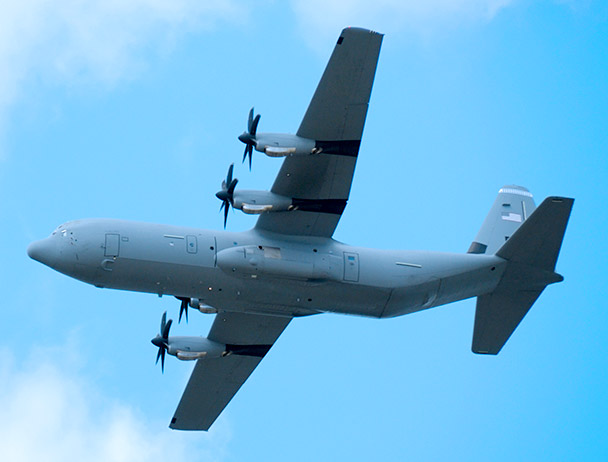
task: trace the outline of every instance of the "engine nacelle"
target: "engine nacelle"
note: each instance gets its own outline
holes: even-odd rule
[[[204,358],[218,358],[226,355],[227,349],[226,345],[215,342],[203,337],[175,336],[171,336],[168,340],[168,347],[167,352],[181,360],[194,360]]]
[[[191,352],[177,351],[176,356],[178,359],[186,361],[191,360],[203,359],[207,356],[207,352]]]
[[[268,191],[244,190],[235,190],[233,198],[233,207],[249,214],[261,214],[267,212],[278,212],[291,210],[292,206],[292,199],[287,197],[275,194]]]
[[[319,152],[316,146],[316,141],[290,134],[274,133],[257,133],[256,138],[255,150],[262,152],[271,157],[284,157],[294,155],[306,155],[315,154]]]
[[[202,313],[205,314],[214,314],[218,312],[218,310],[204,303],[204,301],[197,298],[191,298],[189,304],[189,306],[198,310]]]
[[[220,358],[230,355],[242,355],[247,356],[262,357],[267,353],[271,346],[266,344],[223,344],[212,341],[204,337],[172,336],[168,338],[166,349],[168,354],[175,356],[179,359],[185,361],[189,361],[201,359]]]

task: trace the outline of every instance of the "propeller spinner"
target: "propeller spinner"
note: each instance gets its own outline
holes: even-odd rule
[[[167,314],[165,310],[162,317],[160,327],[160,332],[155,338],[150,341],[159,348],[159,350],[156,359],[157,364],[160,357],[161,361],[161,369],[164,374],[164,366],[165,354],[169,346],[169,342],[168,337],[170,328],[172,323],[171,318],[167,323],[166,318]]]
[[[249,158],[249,168],[251,171],[253,149],[257,144],[256,134],[260,118],[260,114],[254,115],[254,108],[252,107],[249,113],[247,128],[247,130],[237,138],[242,142],[246,144],[246,145],[243,157],[243,163],[248,156]]]
[[[216,197],[222,201],[222,205],[220,207],[220,212],[223,208],[224,212],[224,230],[226,227],[227,219],[229,208],[234,205],[234,190],[238,181],[235,177],[233,180],[233,174],[234,164],[231,164],[228,170],[226,179],[222,181],[221,190],[216,193]],[[181,309],[180,311],[180,318],[181,316]]]

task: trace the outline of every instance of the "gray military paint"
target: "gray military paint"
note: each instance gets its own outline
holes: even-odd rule
[[[196,298],[208,305],[223,310],[276,314],[289,317],[328,312],[380,317],[393,317],[491,291],[497,284],[506,262],[493,255],[451,254],[421,251],[387,251],[347,246],[329,238],[284,239],[255,230],[240,233],[220,232],[108,219],[89,219],[66,223],[49,238],[33,243],[27,251],[31,257],[69,276],[100,287]],[[199,251],[191,252],[183,236],[190,236],[198,242]],[[113,243],[118,241],[118,236],[129,239],[121,241],[119,255]],[[112,243],[112,250],[108,250],[108,243]]]
[[[172,295],[183,301],[197,299],[202,312],[217,312],[208,337],[172,337],[157,336],[152,343],[183,360],[196,360],[195,367],[169,427],[178,430],[207,430],[294,317],[330,312],[385,318],[398,316],[468,298],[478,296],[472,350],[477,353],[497,354],[545,287],[564,279],[553,271],[574,200],[556,197],[546,199],[536,210],[531,194],[523,187],[504,186],[466,255],[423,251],[379,250],[349,246],[331,239],[348,199],[383,35],[362,29],[347,28],[342,33],[296,135],[264,133],[256,135],[277,152],[294,152],[285,158],[271,191],[234,191],[233,206],[249,213],[261,213],[254,229],[244,232],[213,231],[111,219],[74,220],[58,227],[48,238],[32,243],[28,249],[30,257],[62,273],[98,287]]]

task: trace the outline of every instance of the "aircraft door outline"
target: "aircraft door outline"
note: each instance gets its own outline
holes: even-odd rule
[[[105,233],[104,257],[110,257],[115,258],[119,256],[120,244],[120,234],[114,233]]]
[[[359,282],[359,256],[357,253],[349,252],[344,252],[344,281],[355,282]]]

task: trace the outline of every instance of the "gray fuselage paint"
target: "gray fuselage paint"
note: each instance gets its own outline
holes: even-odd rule
[[[55,233],[39,243],[49,249],[47,261],[42,262],[69,276],[100,287],[195,298],[219,310],[238,311],[294,316],[331,312],[377,317],[393,317],[490,292],[496,287],[505,268],[506,261],[493,255],[457,254],[423,251],[379,250],[349,246],[328,238],[285,236],[254,230],[243,232],[214,231],[110,219],[86,219],[62,224],[72,238],[66,238],[66,233]],[[113,236],[120,236],[120,252],[108,248],[117,239]]]

